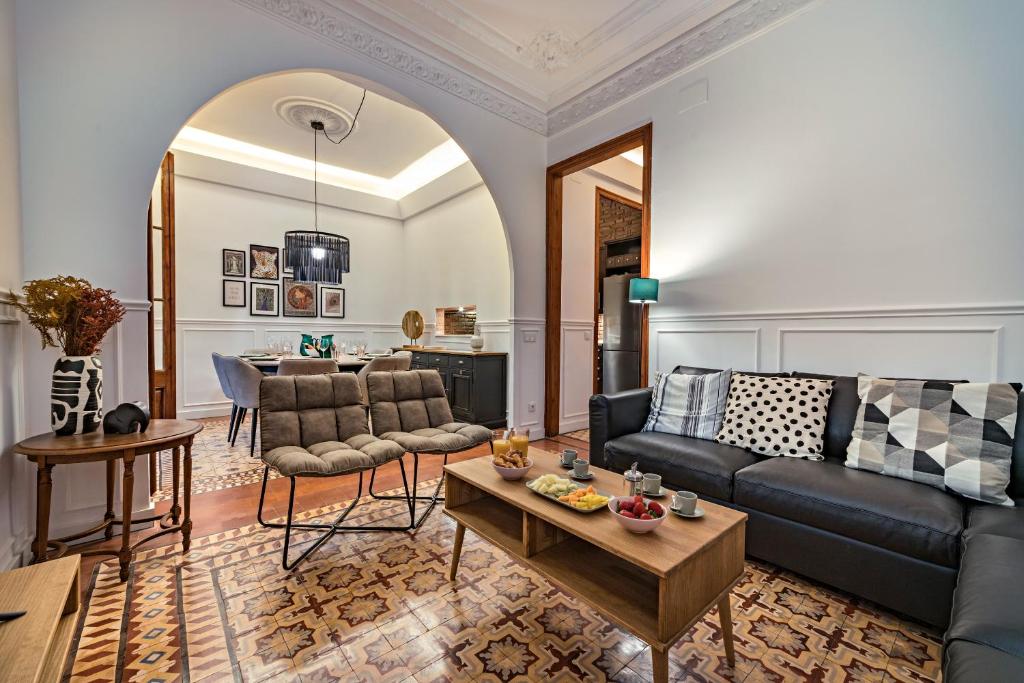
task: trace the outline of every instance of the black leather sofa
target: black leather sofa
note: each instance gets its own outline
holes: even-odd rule
[[[737,447],[663,433],[641,432],[650,407],[651,388],[594,396],[590,399],[590,456],[592,464],[622,473],[637,461],[641,472],[660,473],[667,488],[692,490],[707,499],[748,513],[746,544],[748,554],[870,600],[931,625],[946,628],[943,668],[946,683],[1011,680],[1024,682],[1024,597],[1019,578],[1024,572],[1024,509],[978,504],[919,483],[846,468],[844,464],[859,403],[855,378],[796,372],[784,376],[834,379],[827,418],[823,461],[761,456]],[[1019,403],[1009,496],[1024,507],[1024,398]],[[702,374],[717,370],[682,366],[676,372]]]

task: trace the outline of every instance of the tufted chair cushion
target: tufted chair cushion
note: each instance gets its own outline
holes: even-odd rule
[[[379,437],[396,442],[411,452],[449,453],[464,450],[487,441],[492,437],[490,430],[481,426],[455,422],[450,409],[440,375],[436,370],[412,370],[396,372],[375,372],[367,374],[367,391],[374,434]]]
[[[327,476],[369,469],[403,456],[405,449],[399,444],[371,436],[364,408],[361,404],[358,381],[352,373],[329,374],[265,377],[260,385],[260,413],[262,456],[265,463],[275,468],[284,476]]]

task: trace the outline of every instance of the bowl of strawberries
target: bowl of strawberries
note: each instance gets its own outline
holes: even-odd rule
[[[631,532],[640,534],[650,532],[662,523],[666,516],[666,512],[662,505],[656,501],[648,500],[639,495],[633,496],[612,497],[609,501],[608,506],[616,520],[625,528]]]

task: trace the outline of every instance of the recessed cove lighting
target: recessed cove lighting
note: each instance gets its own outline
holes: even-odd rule
[[[323,163],[317,165],[318,179],[321,183],[395,200],[399,200],[467,162],[468,158],[454,140],[450,139],[428,152],[391,178],[384,178],[341,167]],[[178,150],[307,180],[313,180],[313,161],[300,157],[189,126],[185,126],[171,145],[172,150]]]

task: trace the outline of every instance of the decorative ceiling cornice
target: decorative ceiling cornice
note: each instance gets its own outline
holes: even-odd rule
[[[234,0],[239,4],[262,13],[286,25],[314,35],[332,44],[362,54],[542,135],[556,134],[707,60],[726,49],[766,29],[819,0],[740,0],[726,10],[561,105],[545,113],[455,67],[429,56],[399,39],[373,28],[337,7],[319,0]]]
[[[313,34],[333,44],[354,51],[391,67],[529,129],[542,134],[546,134],[546,121],[543,113],[489,86],[467,74],[417,51],[391,37],[364,25],[335,7],[327,7],[314,0],[234,0],[239,4],[263,13],[280,22]]]
[[[728,48],[764,30],[818,0],[742,0],[731,7],[638,61],[549,112],[547,119],[547,134],[553,135],[574,125],[710,58]]]

